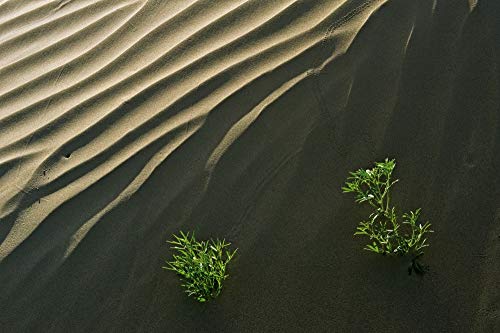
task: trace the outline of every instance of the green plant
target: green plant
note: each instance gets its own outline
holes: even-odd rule
[[[179,236],[173,234],[174,240],[166,241],[174,246],[170,248],[176,250],[178,254],[173,255],[173,261],[166,261],[167,265],[162,268],[173,271],[181,276],[182,285],[189,296],[193,296],[198,302],[204,302],[216,297],[221,293],[223,281],[229,276],[226,273],[226,267],[235,254],[237,249],[231,252],[226,248],[231,245],[222,240],[197,241],[193,233],[184,233],[181,231]]]
[[[354,193],[356,203],[368,203],[374,210],[369,216],[368,220],[360,222],[354,235],[363,235],[369,237],[370,243],[366,245],[365,250],[385,255],[411,256],[411,265],[409,269],[409,274],[413,269],[418,273],[423,273],[426,269],[416,260],[423,255],[423,249],[428,246],[426,235],[432,232],[430,222],[418,223],[421,208],[402,215],[403,220],[402,225],[398,222],[396,209],[390,205],[390,189],[398,180],[390,180],[396,164],[394,159],[390,160],[386,158],[384,162],[375,162],[373,169],[360,169],[351,173],[342,189],[343,193]]]

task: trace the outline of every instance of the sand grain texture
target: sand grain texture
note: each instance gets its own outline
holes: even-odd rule
[[[6,332],[500,332],[500,173],[500,3],[495,0],[278,0],[272,1],[250,0],[87,0],[47,1],[2,0],[0,6],[0,324]],[[426,260],[432,271],[422,279],[407,275],[404,264],[362,252],[363,240],[351,236],[362,213],[340,188],[348,172],[388,156],[397,159],[395,202],[406,210],[422,207],[424,217],[434,223]],[[170,253],[165,240],[180,229],[196,231],[199,237],[224,237],[240,248],[221,298],[202,307],[183,295],[176,277],[160,268]]]

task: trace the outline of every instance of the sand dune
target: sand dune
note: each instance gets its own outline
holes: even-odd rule
[[[497,264],[500,258],[500,87],[500,5],[497,1],[449,0],[217,0],[68,0],[54,1],[0,0],[0,319],[6,332],[85,332],[89,331],[174,332],[341,332],[492,332],[500,330],[500,299]],[[339,189],[349,171],[389,156],[398,161],[397,177],[403,179],[394,198],[408,210],[419,206],[435,228],[426,260],[432,271],[422,279],[408,275],[402,264],[362,252],[362,241],[351,235],[361,214]],[[179,230],[196,230],[200,237],[224,237],[240,248],[221,298],[203,307],[183,295],[175,276],[160,269],[169,252],[165,240]]]

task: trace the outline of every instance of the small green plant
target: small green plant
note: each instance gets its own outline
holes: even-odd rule
[[[398,180],[390,180],[396,164],[394,160],[385,159],[385,162],[375,162],[373,169],[360,169],[351,173],[342,189],[343,193],[354,193],[356,203],[368,203],[374,210],[367,220],[359,223],[355,235],[369,236],[370,243],[366,245],[365,250],[385,255],[411,256],[411,264],[408,269],[410,275],[413,270],[420,274],[425,272],[426,268],[420,264],[417,259],[423,255],[423,249],[428,246],[426,235],[432,232],[430,222],[418,223],[421,208],[402,215],[402,226],[398,221],[396,209],[390,205],[390,189]]]
[[[193,233],[184,233],[181,231],[179,236],[173,234],[174,240],[166,241],[174,246],[170,248],[176,250],[178,254],[173,255],[173,261],[166,261],[167,265],[162,268],[173,271],[181,276],[182,285],[188,295],[193,297],[200,302],[205,302],[218,296],[222,289],[222,283],[228,276],[226,273],[226,267],[235,254],[237,249],[231,252],[227,249],[231,244],[221,240],[197,241]]]

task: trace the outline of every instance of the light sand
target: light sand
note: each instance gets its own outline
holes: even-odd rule
[[[500,291],[499,284],[500,237],[500,2],[493,0],[305,0],[168,0],[64,0],[58,1],[0,0],[0,328],[4,332],[84,332],[88,331],[175,332],[379,332],[500,332]],[[396,158],[398,183],[394,200],[406,210],[420,207],[435,229],[425,261],[432,271],[422,279],[406,275],[405,265],[361,251],[363,240],[351,236],[362,212],[339,190],[348,172],[386,157]],[[165,240],[179,230],[196,230],[200,237],[224,237],[240,248],[220,300],[200,307],[182,293],[176,276],[160,268],[170,253]]]

